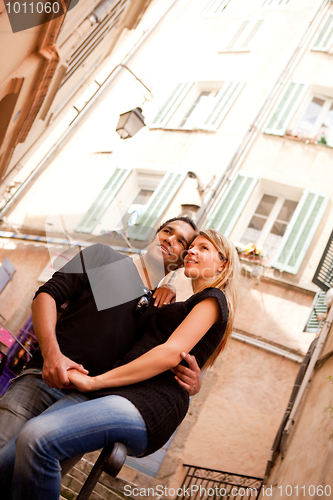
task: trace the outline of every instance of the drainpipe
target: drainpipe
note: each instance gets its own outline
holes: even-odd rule
[[[104,91],[111,83],[121,71],[122,68],[119,63],[111,72],[95,93],[92,96],[70,124],[67,129],[53,146],[43,159],[30,174],[24,182],[19,187],[8,201],[0,212],[2,218],[11,208],[15,202],[19,200],[29,185],[55,155],[59,149],[59,148],[64,146],[65,140],[69,140],[74,132],[80,121],[84,116],[88,116],[94,105],[102,95]],[[142,37],[120,63],[126,66],[132,57],[173,7],[179,0],[173,0],[167,8],[151,27],[146,31]]]
[[[325,14],[331,4],[331,0],[324,0],[315,12],[306,29],[300,38],[295,48],[284,69],[268,91],[248,129],[243,136],[235,152],[229,161],[225,170],[218,180],[216,181],[215,186],[208,195],[207,199],[198,212],[195,221],[199,228],[204,225],[207,214],[225,186],[230,183],[230,178],[236,170],[255,138],[258,134],[263,122],[264,121],[276,102],[287,81],[303,53],[305,52],[309,41],[313,35]]]

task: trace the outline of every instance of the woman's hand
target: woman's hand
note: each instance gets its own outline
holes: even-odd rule
[[[75,369],[70,369],[72,370],[68,370],[68,377],[71,383],[75,388],[81,392],[87,392],[95,390],[94,381],[95,381],[94,377],[89,377],[91,376],[86,375]]]

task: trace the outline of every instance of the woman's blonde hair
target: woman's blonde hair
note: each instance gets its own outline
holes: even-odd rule
[[[239,260],[237,252],[232,242],[224,235],[212,229],[199,231],[199,234],[207,239],[215,248],[218,251],[221,258],[225,263],[221,273],[206,281],[204,286],[200,290],[196,290],[196,292],[211,287],[218,288],[223,291],[227,302],[229,314],[226,330],[222,340],[205,364],[204,368],[211,366],[224,348],[231,333],[235,316],[235,312],[237,304],[237,294],[239,278]]]

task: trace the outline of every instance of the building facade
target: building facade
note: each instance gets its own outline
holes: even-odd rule
[[[10,258],[17,270],[2,294],[8,302],[8,326],[20,327],[13,293],[20,293],[21,310],[27,310],[38,276],[52,256],[79,242],[83,246],[97,240],[106,242],[123,251],[137,253],[146,246],[152,229],[166,218],[181,214],[193,215],[200,227],[214,227],[230,237],[240,252],[242,275],[234,333],[229,345],[212,369],[205,374],[202,391],[193,399],[189,413],[170,444],[149,461],[129,461],[119,476],[125,481],[145,487],[163,485],[173,489],[180,486],[186,472],[183,464],[261,478],[265,476],[271,448],[286,410],[301,362],[322,326],[316,314],[324,311],[324,295],[312,279],[332,230],[333,91],[330,65],[333,40],[333,6],[330,1],[306,0],[180,0],[170,1],[152,0],[136,30],[148,22],[144,39],[129,50],[119,43],[111,58],[110,66],[93,77],[101,88],[89,108],[79,99],[74,107],[84,110],[49,158],[44,159],[38,173],[3,210],[6,223],[3,233],[2,256]],[[121,141],[115,132],[118,115],[143,103],[147,126],[130,140]],[[323,406],[318,426],[323,442],[330,433],[330,415]],[[280,482],[278,474],[282,471],[285,485],[289,477],[283,459],[272,471],[273,482],[267,477],[267,487]],[[180,273],[174,276],[179,300],[185,298],[192,292]],[[290,451],[291,459],[298,463],[292,478],[294,486],[305,477],[307,469],[294,459],[296,451]],[[30,288],[20,289],[21,275],[30,278]],[[150,100],[136,76],[152,91],[154,98]],[[319,398],[323,380],[311,389]],[[326,470],[318,453],[318,466],[325,477]],[[33,269],[26,259],[25,253],[37,264]],[[307,429],[305,424],[298,431],[301,440]],[[135,75],[119,66],[122,61]],[[111,75],[106,86],[102,85],[107,73]],[[308,459],[304,448],[303,461]]]

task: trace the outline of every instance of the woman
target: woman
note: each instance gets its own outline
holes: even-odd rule
[[[74,391],[39,416],[26,423],[16,440],[16,454],[14,472],[9,463],[6,470],[5,451],[1,453],[1,475],[6,478],[1,486],[4,499],[27,500],[58,500],[60,491],[60,461],[101,448],[114,441],[121,441],[126,444],[129,454],[139,456],[152,453],[166,442],[186,415],[189,401],[187,392],[176,382],[170,369],[180,363],[182,353],[189,352],[195,356],[200,368],[211,365],[223,348],[232,329],[235,311],[238,274],[238,257],[234,247],[224,236],[212,230],[202,231],[193,242],[184,261],[185,275],[192,279],[194,295],[184,302],[175,303],[157,310],[151,320],[143,337],[113,370],[92,378],[73,369],[69,374],[70,380],[80,392]],[[10,476],[14,476],[10,495]],[[80,412],[80,404],[84,405],[84,411]]]

